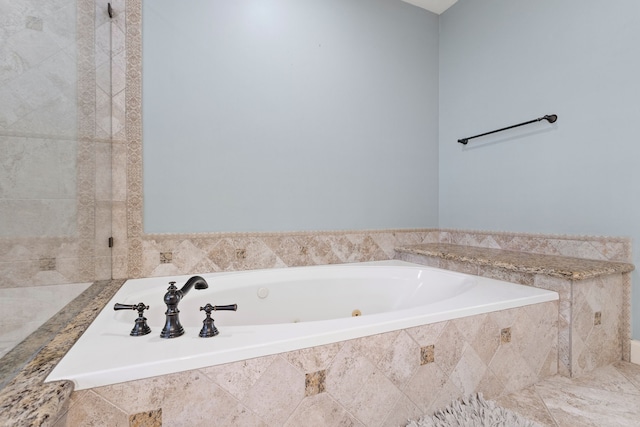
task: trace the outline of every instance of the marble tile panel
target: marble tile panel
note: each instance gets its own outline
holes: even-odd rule
[[[115,427],[129,427],[129,416],[120,409],[91,391],[87,391],[69,410],[64,421],[66,426],[74,426],[107,425]]]
[[[127,414],[133,414],[153,410],[158,408],[162,408],[167,392],[167,385],[170,384],[173,377],[166,376],[146,379],[116,384],[90,389],[105,400],[120,408]],[[80,404],[80,400],[72,405],[70,410],[74,410],[75,406]],[[84,394],[84,390],[78,393],[74,392],[71,396],[75,397],[79,393]]]
[[[406,426],[408,420],[418,419],[425,414],[420,408],[405,395],[403,395],[391,410],[382,424],[385,426]]]
[[[538,423],[544,427],[557,427],[556,422],[546,408],[544,401],[538,395],[535,389],[535,386],[531,386],[520,391],[504,396],[497,398],[496,401],[499,405],[519,414],[529,419]]]
[[[366,378],[361,379],[363,386],[355,396],[352,401],[344,406],[353,414],[366,426],[381,426],[384,420],[394,407],[400,398],[402,394],[398,388],[384,375],[379,371],[375,371]]]
[[[488,315],[492,320],[496,324],[500,330],[511,327],[514,325],[520,315],[522,315],[520,309],[508,309],[494,312],[488,313]]]
[[[443,389],[449,380],[449,376],[444,373],[437,363],[428,363],[419,367],[413,377],[407,383],[403,391],[412,402],[418,406],[423,413],[427,412],[435,400],[439,390]]]
[[[439,322],[426,325],[423,325],[407,329],[406,328],[406,332],[422,347],[423,346],[433,345],[438,339],[444,330],[447,326],[449,322],[445,321],[446,322]]]
[[[111,128],[112,100],[111,95],[106,93],[102,88],[96,88],[96,112],[95,127],[96,125],[95,134],[95,138],[100,141],[110,142],[112,132]]]
[[[393,233],[389,232],[384,232],[382,233],[372,233],[370,237],[385,255],[385,259],[393,259],[395,255],[395,248],[399,239],[397,238],[398,236]],[[404,233],[409,239],[412,238],[417,241],[417,240],[421,240],[417,234],[418,233]]]
[[[543,304],[538,304],[526,307],[522,310],[526,315],[520,316],[513,328],[513,343],[518,350],[520,354],[526,355],[527,362],[532,371],[542,378],[557,373],[558,348],[557,305],[554,301]]]
[[[171,262],[182,272],[189,273],[195,271],[194,268],[202,259],[206,257],[206,253],[198,248],[190,240],[183,240],[172,250],[173,254]]]
[[[211,421],[211,413],[223,419],[229,416],[238,402],[216,384],[212,382],[205,376],[197,371],[190,371],[179,375],[169,376],[164,391],[165,398],[162,407],[163,422],[167,425],[188,427],[199,425],[208,425]],[[174,398],[176,389],[188,398],[182,399]],[[208,408],[204,412],[202,408]]]
[[[325,260],[330,251],[330,247],[320,239],[315,239],[310,236],[282,236],[280,237],[271,237],[264,239],[265,244],[270,248],[273,253],[277,255],[282,262],[288,266],[296,266],[309,265],[311,256],[320,261]]]
[[[239,404],[234,408],[232,408],[231,412],[225,419],[216,419],[216,427],[268,427],[268,425],[254,413],[247,408],[243,404]]]
[[[485,374],[478,384],[476,391],[483,394],[484,397],[488,399],[495,399],[505,394],[505,386],[495,373],[493,373],[490,369],[486,369]]]
[[[505,387],[503,392],[508,393],[522,389],[535,383],[538,379],[536,373],[532,371],[524,357],[517,352],[512,343],[501,345],[496,352],[489,365],[489,368],[496,376]]]
[[[393,383],[397,387],[401,389],[412,376],[420,365],[420,348],[416,342],[404,331],[400,331],[396,338],[388,350],[382,354],[384,354],[377,366]]]
[[[238,400],[242,400],[260,378],[274,362],[277,356],[267,356],[263,357],[245,360],[201,369],[201,372],[224,389]]]
[[[610,241],[605,240],[601,241],[591,241],[590,244],[601,254],[604,259],[615,261],[629,262],[631,261],[629,245],[625,242],[617,241]]]
[[[469,343],[474,342],[484,323],[488,316],[488,314],[481,314],[477,315],[454,319],[450,321],[455,325],[458,330],[463,336],[465,340]]]
[[[271,249],[257,238],[241,238],[237,239],[223,238],[209,251],[207,255],[209,259],[224,271],[243,270],[262,268],[274,268],[276,265],[287,266],[278,262],[279,260]]]
[[[597,367],[606,365],[622,359],[622,323],[623,285],[621,275],[610,275],[582,281],[574,286],[573,296],[572,331],[572,376],[578,376],[590,371]],[[596,313],[601,313],[600,324],[596,325],[594,321]]]
[[[114,142],[122,142],[126,140],[125,128],[126,116],[125,118],[126,111],[125,107],[126,89],[118,93],[113,95],[112,100],[111,127],[111,137]]]
[[[339,342],[331,344],[303,349],[284,353],[281,356],[291,364],[302,372],[313,372],[327,369],[342,347],[343,343]]]
[[[103,257],[94,257],[93,261],[95,269],[95,280],[108,280],[112,278],[112,273],[111,275],[112,267],[112,263],[111,256],[107,256]]]
[[[354,254],[355,249],[355,245],[350,240],[345,237],[341,235],[337,235],[333,236],[326,236],[326,241],[330,248],[332,253],[340,263],[353,262],[355,261]]]
[[[496,351],[500,345],[500,328],[491,316],[487,315],[482,320],[478,322],[479,326],[478,332],[473,340],[469,342],[477,355],[478,355],[484,364],[488,366]]]
[[[298,371],[281,357],[277,357],[243,399],[242,403],[259,416],[270,426],[279,426],[284,424],[304,397],[305,389],[304,375]],[[274,394],[274,390],[279,391]]]
[[[338,401],[343,405],[347,405],[352,402],[357,394],[363,386],[363,381],[375,372],[376,368],[372,362],[354,348],[352,341],[347,341],[342,348],[327,371],[326,382],[326,390]]]
[[[111,173],[112,181],[111,186],[112,194],[111,196],[113,201],[126,202],[126,148],[123,144],[115,143],[111,145],[112,157],[112,164]],[[126,222],[126,217],[124,219]]]
[[[36,66],[48,58],[54,53],[59,51],[60,47],[48,32],[40,31],[26,30],[17,31],[6,39],[3,50],[7,52],[10,57],[19,58],[20,67],[13,68],[17,71],[9,76],[15,82],[21,81],[21,76],[28,72],[31,68]],[[15,86],[19,86],[18,82]]]
[[[543,382],[535,386],[535,390],[544,401],[547,408],[559,427],[574,427],[578,425],[588,427],[609,427],[637,426],[637,408],[640,404],[640,396],[619,393],[568,384],[564,385],[561,389]]]
[[[452,378],[449,378],[435,396],[428,409],[426,413],[433,413],[451,404],[455,400],[460,399],[462,391],[457,387]]]
[[[101,201],[95,203],[95,216],[96,224],[100,224],[100,226],[95,227],[94,236],[94,250],[93,255],[97,257],[110,257],[113,250],[109,247],[108,240],[112,235],[110,224],[111,224],[112,212],[111,202],[107,201]]]
[[[459,362],[468,344],[453,322],[449,322],[445,327],[435,343],[434,344],[435,362],[442,370],[447,377],[451,375],[455,367]]]
[[[112,63],[111,67],[112,71],[111,78],[111,85],[112,85],[110,93],[116,94],[122,92],[126,87],[126,74],[124,70],[120,69],[119,64]],[[118,30],[115,34],[119,34]]]
[[[603,390],[628,394],[640,395],[640,390],[624,373],[620,368],[624,369],[627,368],[629,373],[635,373],[640,372],[640,369],[628,369],[628,364],[623,364],[619,362],[616,364],[603,366],[590,372],[584,374],[579,377],[573,378],[569,380],[565,378],[557,378],[549,379],[546,383],[572,384],[576,386]]]
[[[487,371],[487,366],[471,346],[468,346],[451,374],[451,380],[462,393],[463,396],[471,395],[477,390]]]
[[[0,228],[0,236],[4,237],[39,236],[46,237],[73,236],[76,231],[76,200],[61,199],[17,200],[0,200],[0,217],[5,218]]]
[[[312,426],[359,427],[364,425],[349,413],[346,410],[327,394],[320,394],[314,396],[305,398],[296,409],[284,425],[285,427]]]
[[[360,261],[372,261],[388,259],[388,255],[377,245],[371,234],[363,233],[352,233],[345,236],[355,245],[354,250],[354,254],[358,254],[354,261],[362,262]]]
[[[393,331],[385,333],[373,335],[352,340],[349,342],[354,353],[357,353],[365,357],[374,364],[378,364],[385,356],[387,352],[392,351],[392,346],[401,331]]]

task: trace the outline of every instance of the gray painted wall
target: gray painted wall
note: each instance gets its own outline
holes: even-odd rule
[[[437,225],[438,175],[438,16],[398,0],[277,0],[256,2],[251,0],[182,2],[171,0],[144,1],[143,22],[144,223],[146,232],[282,231],[432,227]]]
[[[605,3],[592,0],[461,0],[440,17],[440,157],[439,226],[529,232],[632,236],[635,245],[640,236],[640,6],[638,0],[619,0]],[[543,122],[470,142],[465,149],[457,139],[550,114],[558,113],[559,119],[554,126]],[[633,312],[634,336],[640,338],[640,282],[638,274],[634,272]],[[640,267],[640,256],[635,248],[634,263]]]

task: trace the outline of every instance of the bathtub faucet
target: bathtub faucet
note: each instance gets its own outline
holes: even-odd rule
[[[182,298],[194,287],[197,289],[207,289],[208,285],[205,279],[199,276],[192,276],[179,291],[175,285],[176,282],[169,282],[169,287],[164,297],[164,301],[167,306],[165,325],[160,335],[161,338],[173,338],[178,337],[184,334],[184,329],[180,323],[178,305]]]

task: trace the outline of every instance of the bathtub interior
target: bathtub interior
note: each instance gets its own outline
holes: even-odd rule
[[[426,305],[454,297],[477,285],[477,281],[468,275],[411,265],[402,265],[402,269],[393,268],[395,265],[373,265],[362,263],[356,265],[344,265],[301,267],[208,274],[201,275],[210,283],[207,290],[191,290],[179,304],[181,322],[185,325],[201,325],[204,315],[200,308],[206,304],[219,305],[238,304],[237,312],[216,311],[212,315],[218,325],[229,326],[290,323],[336,319],[357,316],[365,316]],[[160,330],[164,324],[166,307],[162,300],[169,281],[174,281],[179,289],[190,276],[167,278],[129,280],[126,285],[132,290],[118,303],[129,304],[144,303],[150,307],[144,314],[150,327]],[[135,317],[131,312],[117,311],[112,314],[115,321],[129,325]],[[444,281],[448,286],[432,287],[430,283]]]
[[[0,318],[0,358],[6,354],[74,299],[89,287],[92,283],[77,283],[73,284],[67,284],[0,289],[0,300],[4,306]]]
[[[216,321],[220,334],[212,338],[199,338],[198,334],[202,324],[201,320],[194,324],[183,320],[185,334],[179,338],[163,339],[158,336],[161,328],[154,324],[150,334],[139,337],[129,336],[136,314],[128,310],[128,324],[114,321],[113,305],[124,300],[130,291],[125,284],[112,299],[48,377],[46,381],[71,380],[78,390],[196,369],[338,342],[473,315],[557,300],[559,295],[554,292],[476,276],[467,276],[478,285],[468,286],[454,298],[446,298],[435,302],[369,315],[290,323],[229,325]],[[392,265],[451,273],[446,271],[399,261],[374,263],[370,265]],[[157,279],[141,279],[138,284],[157,283]],[[204,303],[189,293],[185,298]],[[225,304],[237,302],[219,300],[215,304]],[[218,272],[210,281],[215,284],[215,277],[225,277]],[[309,267],[307,271],[316,271]]]

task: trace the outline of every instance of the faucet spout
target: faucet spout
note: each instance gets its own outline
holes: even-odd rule
[[[167,306],[165,325],[160,335],[161,338],[173,338],[178,337],[184,334],[184,329],[181,324],[179,318],[179,312],[178,305],[181,300],[192,288],[199,289],[205,289],[209,287],[205,279],[199,276],[192,276],[185,284],[182,288],[178,290],[174,282],[170,282],[166,293],[164,297],[164,301]]]
[[[200,276],[192,276],[183,286],[180,290],[181,298],[185,296],[192,288],[199,289],[208,289],[208,284],[205,279]]]

